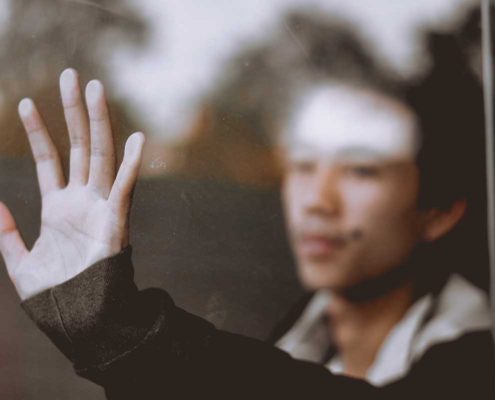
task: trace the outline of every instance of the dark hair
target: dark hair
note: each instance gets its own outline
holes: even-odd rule
[[[483,178],[484,164],[484,127],[483,98],[481,85],[468,66],[467,60],[462,54],[458,45],[452,36],[432,33],[428,39],[433,66],[425,76],[409,85],[404,92],[404,101],[412,109],[416,116],[422,143],[417,160],[420,171],[421,183],[419,204],[421,208],[448,208],[455,200],[464,199],[471,201],[479,197],[480,191],[478,183]]]
[[[450,273],[458,271],[482,287],[486,287],[487,267],[485,176],[485,152],[483,98],[481,83],[473,68],[473,60],[469,56],[468,43],[472,51],[479,38],[479,12],[474,11],[461,27],[449,33],[429,32],[423,36],[429,59],[429,67],[423,73],[412,78],[403,78],[390,72],[368,53],[355,32],[346,32],[344,45],[337,47],[346,63],[331,61],[336,57],[327,57],[323,54],[315,58],[327,61],[316,64],[322,72],[318,75],[307,73],[313,78],[308,80],[312,86],[330,80],[357,85],[388,96],[408,106],[415,116],[421,145],[417,157],[417,163],[420,174],[420,190],[418,204],[419,209],[449,209],[456,200],[466,200],[468,204],[467,214],[453,231],[427,248],[420,256],[425,258],[414,262],[419,284],[426,290],[440,287]],[[310,48],[318,48],[325,53],[323,45]],[[316,53],[310,52],[314,59]]]
[[[404,93],[405,102],[415,113],[421,135],[422,144],[417,159],[420,175],[420,188],[419,207],[425,209],[434,208],[448,210],[456,200],[466,200],[468,206],[466,214],[453,231],[433,245],[428,252],[429,261],[425,270],[420,272],[430,283],[435,280],[440,283],[453,271],[460,272],[482,287],[486,288],[488,259],[486,237],[485,154],[483,98],[482,87],[460,45],[454,34],[430,33],[427,38],[429,51],[431,55],[431,67],[425,75],[407,86]]]

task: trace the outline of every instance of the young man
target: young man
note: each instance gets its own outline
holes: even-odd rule
[[[19,110],[33,150],[42,197],[42,224],[39,238],[28,252],[7,208],[0,204],[0,249],[26,311],[73,363],[77,373],[103,386],[109,399],[138,398],[190,398],[209,395],[218,398],[326,398],[341,396],[375,398],[463,397],[492,398],[495,393],[493,350],[488,328],[490,319],[484,294],[460,277],[437,273],[429,247],[448,235],[459,224],[466,210],[468,196],[453,155],[447,168],[431,168],[432,155],[450,157],[440,152],[434,130],[452,128],[447,149],[455,155],[457,131],[478,130],[481,105],[475,82],[467,79],[461,90],[472,102],[444,97],[446,87],[467,72],[450,64],[399,94],[370,83],[352,83],[344,79],[322,82],[304,93],[286,125],[286,172],[283,190],[288,224],[302,282],[309,289],[317,291],[293,326],[276,342],[285,352],[262,342],[217,330],[209,323],[176,307],[166,292],[152,288],[139,292],[134,284],[128,235],[128,216],[131,192],[136,182],[144,137],[141,133],[132,134],[126,145],[124,159],[115,177],[113,143],[103,88],[97,80],[86,85],[87,115],[83,105],[76,71],[66,70],[61,76],[61,95],[71,142],[70,176],[66,185],[56,151],[32,101],[22,100]],[[466,103],[473,112],[458,118]],[[430,192],[437,185],[443,185],[442,191]],[[428,102],[435,104],[433,114]]]
[[[287,219],[302,283],[309,289],[317,292],[293,326],[276,344],[297,358],[325,363],[332,372],[365,379],[378,386],[383,386],[407,375],[413,363],[434,345],[455,340],[471,332],[490,329],[490,316],[484,293],[458,275],[445,276],[440,282],[434,283],[434,271],[420,276],[421,268],[438,268],[428,256],[428,246],[447,235],[463,217],[467,206],[464,198],[452,198],[450,204],[443,207],[419,207],[422,174],[416,162],[419,148],[418,119],[405,105],[383,94],[342,84],[334,83],[311,90],[294,116],[287,153],[286,179],[284,189]]]

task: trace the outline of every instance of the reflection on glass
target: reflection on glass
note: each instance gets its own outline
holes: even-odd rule
[[[317,291],[305,308],[298,307],[302,321],[288,320],[278,331],[278,345],[296,357],[325,364],[333,373],[346,373],[382,386],[406,376],[411,364],[398,358],[420,359],[435,340],[448,341],[473,329],[486,329],[483,293],[487,283],[483,193],[478,184],[483,173],[481,105],[476,84],[463,74],[479,73],[479,26],[470,1],[406,1],[392,5],[387,1],[275,1],[258,3],[234,1],[200,6],[198,2],[4,0],[0,2],[2,78],[0,84],[0,198],[11,210],[29,248],[35,242],[40,230],[40,195],[28,142],[17,114],[18,101],[27,96],[37,103],[69,174],[69,146],[58,90],[58,75],[67,67],[77,68],[83,84],[97,77],[107,90],[119,162],[122,158],[124,142],[133,131],[144,131],[147,138],[132,213],[131,233],[138,286],[166,288],[178,305],[213,322],[219,328],[265,339],[304,291]],[[99,388],[76,377],[59,354],[20,310],[14,289],[2,267],[2,313],[5,321],[0,329],[0,397],[9,399],[48,398],[105,398]],[[376,342],[363,349],[351,341],[339,319],[360,302],[390,318],[365,329],[376,334]],[[438,309],[463,308],[449,299],[476,299],[450,335],[421,323],[446,321]],[[404,351],[403,335],[414,336],[415,345]],[[335,322],[329,329],[328,316]]]

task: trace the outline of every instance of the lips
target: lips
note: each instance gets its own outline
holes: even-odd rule
[[[303,234],[299,236],[297,243],[300,254],[305,257],[317,259],[330,258],[336,255],[339,251],[345,247],[347,241],[344,237],[332,236],[334,237],[318,234]]]

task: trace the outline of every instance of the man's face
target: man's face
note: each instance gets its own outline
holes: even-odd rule
[[[329,288],[334,289],[346,289],[395,268],[407,259],[422,236],[421,215],[417,208],[419,177],[415,160],[417,145],[414,117],[406,107],[397,101],[377,93],[336,85],[315,91],[305,98],[294,115],[289,127],[290,143],[287,153],[287,164],[283,191],[287,223],[302,282],[309,289]]]

